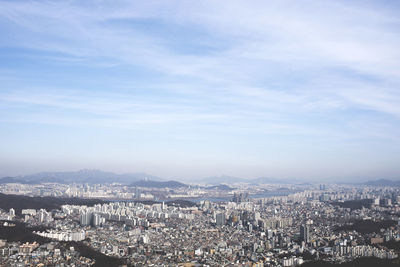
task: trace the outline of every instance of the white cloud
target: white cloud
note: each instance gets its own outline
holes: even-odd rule
[[[12,68],[0,67],[0,80],[5,83],[0,90],[1,122],[32,122],[50,124],[83,125],[136,129],[150,127],[156,131],[175,127],[182,131],[181,138],[191,140],[199,133],[241,133],[245,136],[267,135],[313,136],[333,145],[369,144],[364,139],[397,141],[400,112],[400,98],[398,88],[400,81],[400,45],[398,13],[377,3],[296,1],[144,1],[2,1],[0,5],[0,26],[5,30],[0,43],[0,48],[19,48],[28,49],[24,56],[30,60],[55,62],[80,69],[99,69],[99,77],[75,73],[77,81],[95,79],[102,80],[105,72],[125,68],[125,73],[101,88],[87,88],[83,85],[59,87],[56,82],[31,78],[32,84],[24,80],[24,73]],[[133,76],[126,70],[143,72],[147,77]]]

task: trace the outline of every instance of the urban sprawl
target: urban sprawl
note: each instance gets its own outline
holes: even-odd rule
[[[0,192],[7,194],[35,196],[98,198],[104,202],[91,206],[81,205],[63,205],[58,209],[23,209],[18,214],[14,208],[0,211],[1,228],[10,229],[21,223],[32,228],[34,236],[41,237],[45,242],[24,242],[0,240],[0,266],[90,266],[96,263],[96,259],[82,256],[75,244],[82,244],[104,255],[121,259],[127,266],[297,266],[309,261],[319,260],[336,263],[347,262],[362,257],[372,257],[389,260],[398,258],[398,252],[385,246],[387,242],[400,240],[400,192],[397,188],[344,185],[255,185],[238,184],[233,188],[212,187],[207,189],[195,186],[184,188],[130,188],[117,184],[103,185],[73,184],[49,184],[33,185],[12,183],[0,185]],[[180,203],[168,201],[179,198],[193,201]],[[263,197],[260,193],[284,191],[284,194],[267,194]]]

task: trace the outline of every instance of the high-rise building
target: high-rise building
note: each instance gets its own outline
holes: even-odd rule
[[[47,214],[46,210],[41,209],[38,214],[39,223],[40,222],[45,222],[47,219]]]
[[[141,197],[141,190],[140,189],[136,187],[135,190],[135,197],[136,199],[140,199]]]
[[[216,214],[216,224],[217,226],[221,226],[225,224],[225,214],[223,213],[220,213]]]
[[[92,217],[92,213],[88,212],[84,212],[86,213],[82,213],[80,219],[80,223],[82,226],[86,226],[91,224]]]
[[[305,241],[303,242],[308,243],[310,242],[310,233],[309,226],[305,225],[301,225],[303,226],[300,226],[300,237],[301,241]]]
[[[95,214],[94,213],[92,222],[93,226],[97,227],[95,226],[100,226],[101,222],[101,216],[99,214]]]

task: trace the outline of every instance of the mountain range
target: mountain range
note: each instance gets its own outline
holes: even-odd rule
[[[364,183],[365,185],[372,186],[396,187],[400,187],[400,181],[396,181],[385,179],[378,179],[380,180],[369,181]]]
[[[14,183],[36,184],[49,182],[64,183],[113,183],[113,182],[125,184],[130,184],[137,181],[144,180],[149,180],[158,181],[163,179],[156,176],[151,175],[144,173],[138,173],[118,174],[110,172],[106,172],[98,170],[83,169],[75,172],[71,171],[67,172],[43,172],[30,175],[21,176],[13,177],[5,177],[0,179],[0,184],[16,182]]]
[[[56,172],[43,172],[21,176],[0,178],[0,184],[9,183],[36,184],[50,182],[69,184],[67,183],[115,183],[113,182],[135,186],[149,187],[152,181],[154,187],[162,187],[163,184],[158,182],[166,182],[165,179],[152,175],[140,172],[136,173],[117,174],[112,172],[107,172],[99,170],[84,169],[78,171]],[[288,180],[262,177],[254,179],[247,179],[230,176],[219,176],[217,177],[209,177],[198,180],[199,183],[214,185],[241,183],[264,184],[279,183],[295,183],[295,180]],[[168,181],[172,187],[176,187],[184,185],[184,184],[174,181]]]
[[[186,187],[187,185],[180,182],[165,179],[152,175],[140,172],[134,173],[118,174],[111,172],[107,172],[99,170],[84,169],[79,171],[57,172],[44,172],[28,175],[21,176],[0,178],[0,184],[10,183],[33,184],[37,184],[49,182],[62,183],[68,184],[71,183],[87,183],[91,184],[96,183],[119,183],[132,186],[145,187],[153,187],[158,188],[167,187],[171,188]],[[259,184],[301,184],[301,180],[263,177],[252,179],[247,179],[231,176],[223,175],[204,178],[192,182],[214,186],[221,186],[221,184],[231,185],[236,183]],[[368,186],[400,186],[400,181],[396,181],[384,179],[379,179],[361,183]]]

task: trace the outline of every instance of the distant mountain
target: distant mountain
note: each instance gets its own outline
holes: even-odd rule
[[[129,184],[136,181],[149,179],[154,180],[161,180],[161,178],[143,173],[119,174],[97,170],[84,169],[74,172],[45,172],[29,175],[13,177],[8,177],[0,179],[0,184],[2,180],[7,181],[16,181],[20,183],[25,183],[36,184],[48,182],[65,183],[112,183],[117,182],[115,183]]]
[[[161,181],[145,180],[141,180],[131,184],[132,187],[138,187],[157,188],[173,188],[188,187],[188,185],[182,183],[177,181]]]
[[[380,180],[368,181],[363,184],[370,186],[381,186],[396,187],[400,187],[400,181],[395,181],[384,179],[378,179]]]
[[[220,185],[211,186],[204,188],[206,189],[213,190],[228,191],[234,190],[236,188],[228,187],[230,186],[224,184],[220,184]]]
[[[14,183],[18,183],[23,184],[27,183],[26,181],[12,177],[3,177],[5,178],[0,178],[0,184]]]
[[[257,184],[290,184],[295,183],[298,181],[287,179],[274,178],[264,177],[260,177],[258,178],[249,180],[248,182],[250,183]]]
[[[220,185],[219,184],[227,183],[229,184],[236,183],[245,183],[249,182],[249,180],[242,178],[230,176],[228,176],[222,175],[224,176],[210,177],[204,178],[199,181],[206,184]]]

